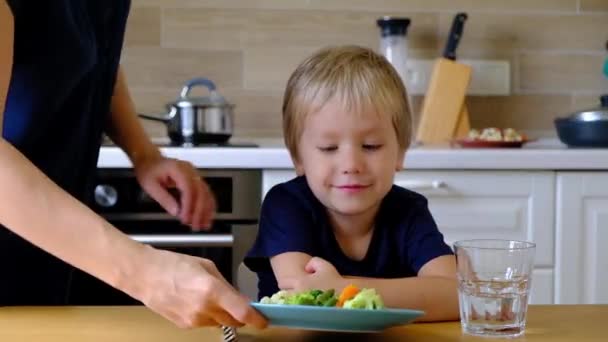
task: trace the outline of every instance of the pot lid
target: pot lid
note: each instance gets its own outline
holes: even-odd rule
[[[592,122],[595,121],[608,121],[608,94],[600,96],[600,106],[583,110],[572,114],[572,115],[567,118],[574,121]]]
[[[204,107],[219,107],[232,106],[217,90],[215,85],[211,80],[204,78],[197,78],[187,81],[183,86],[178,99],[170,105],[175,105],[179,107],[191,107],[195,106]],[[201,96],[195,97],[190,95],[191,90],[198,86],[206,87],[209,91],[209,96]]]

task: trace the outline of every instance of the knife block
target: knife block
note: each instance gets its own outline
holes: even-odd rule
[[[469,115],[467,107],[465,102],[463,105],[459,115],[455,130],[452,136],[453,139],[461,139],[467,137],[471,128]]]
[[[435,63],[428,89],[423,102],[420,120],[416,135],[416,141],[423,144],[441,144],[446,143],[456,137],[466,136],[470,128],[468,111],[465,104],[466,93],[471,79],[471,67],[445,58],[439,58]]]

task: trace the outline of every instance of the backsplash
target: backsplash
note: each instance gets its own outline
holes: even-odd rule
[[[597,96],[608,91],[608,80],[602,76],[602,64],[608,53],[605,46],[608,39],[608,0],[307,0],[133,0],[122,61],[138,111],[153,114],[163,112],[165,103],[175,100],[184,81],[194,77],[204,76],[214,80],[222,94],[235,105],[235,135],[239,137],[281,137],[281,103],[284,86],[291,72],[300,61],[318,48],[333,44],[357,44],[377,49],[380,36],[375,20],[384,15],[409,17],[412,21],[408,31],[409,55],[416,58],[435,58],[441,53],[454,13],[464,10],[469,16],[457,55],[463,58],[510,60],[512,73],[510,96],[469,96],[467,100],[473,127],[500,126],[523,130],[534,136],[554,135],[553,119],[575,110],[597,105]],[[154,137],[166,135],[165,126],[144,120],[147,131]],[[415,97],[415,111],[419,110],[422,99]]]

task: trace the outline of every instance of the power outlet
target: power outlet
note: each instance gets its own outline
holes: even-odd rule
[[[457,62],[471,66],[472,70],[472,78],[467,93],[469,95],[484,95],[505,96],[510,95],[510,65],[509,61],[503,60],[472,60],[462,59]],[[407,75],[405,81],[410,95],[424,95],[427,91],[435,62],[435,60],[429,59],[413,59],[408,61],[407,66]]]

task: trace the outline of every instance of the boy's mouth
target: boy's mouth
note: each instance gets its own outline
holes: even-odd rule
[[[340,190],[348,192],[356,192],[361,191],[369,187],[371,185],[359,184],[347,184],[343,185],[335,186]]]

